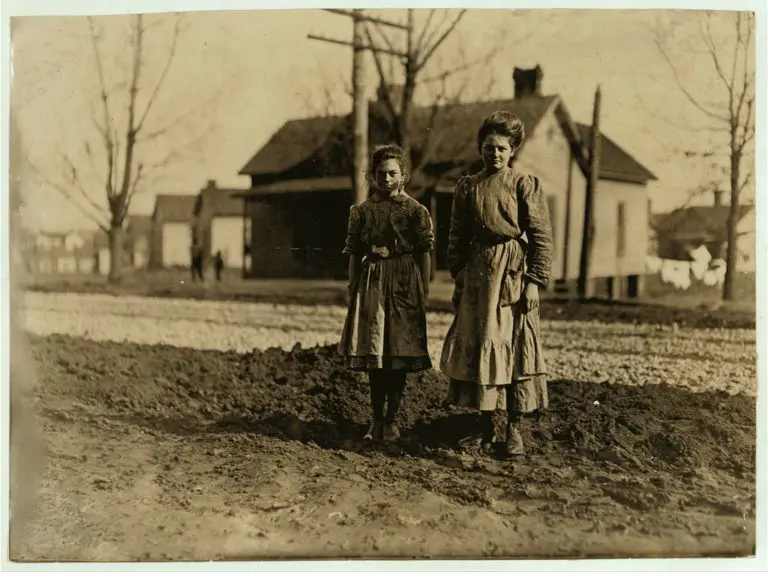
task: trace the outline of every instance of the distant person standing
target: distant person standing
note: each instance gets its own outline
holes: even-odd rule
[[[222,253],[219,249],[215,254],[214,261],[214,266],[216,279],[217,283],[221,281],[221,274],[224,266],[224,262]]]
[[[204,281],[203,268],[203,257],[201,248],[196,242],[191,249],[191,270],[192,280],[195,281],[199,278],[200,281]]]

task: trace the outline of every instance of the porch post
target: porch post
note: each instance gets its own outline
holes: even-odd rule
[[[243,230],[242,251],[241,274],[242,279],[247,279],[247,246],[248,240],[247,233],[248,229],[247,218],[247,208],[248,202],[247,197],[243,197]]]
[[[430,258],[431,264],[431,271],[430,282],[435,279],[437,271],[437,250],[438,246],[437,241],[437,193],[435,188],[432,188],[430,196],[430,211],[435,239],[435,247]]]

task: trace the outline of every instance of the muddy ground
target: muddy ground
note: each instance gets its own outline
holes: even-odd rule
[[[53,333],[30,341],[38,378],[34,407],[42,426],[47,455],[42,484],[24,534],[19,536],[12,555],[29,559],[244,559],[272,557],[507,557],[752,554],[755,546],[755,398],[747,392],[696,391],[661,383],[634,386],[556,378],[551,382],[551,410],[540,418],[526,420],[527,456],[515,462],[460,449],[456,442],[476,427],[476,415],[444,405],[445,380],[434,371],[411,377],[404,406],[405,437],[399,445],[366,445],[359,440],[368,419],[368,395],[364,377],[342,370],[331,346],[234,352],[86,339]],[[704,361],[718,357],[689,355],[676,358]]]

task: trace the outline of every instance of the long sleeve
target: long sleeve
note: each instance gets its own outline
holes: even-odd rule
[[[358,205],[353,205],[350,209],[345,246],[342,252],[344,254],[357,255],[361,254],[361,241],[362,217]]]
[[[422,253],[428,253],[434,250],[435,242],[434,230],[430,213],[423,205],[419,205],[416,211],[415,217],[414,242],[414,251]]]
[[[451,215],[451,220],[447,252],[447,260],[451,275],[454,279],[466,264],[469,253],[470,233],[469,221],[470,217],[467,200],[468,185],[469,181],[468,177],[462,177],[457,183],[454,192]]]
[[[532,175],[525,175],[518,182],[518,190],[521,230],[526,234],[528,241],[527,266],[525,278],[546,288],[550,280],[553,252],[554,248],[550,216],[540,180]]]

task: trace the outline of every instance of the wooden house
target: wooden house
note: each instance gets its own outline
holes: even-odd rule
[[[655,255],[662,259],[686,261],[691,260],[690,253],[703,246],[707,249],[712,258],[724,260],[726,256],[727,240],[727,224],[730,206],[722,202],[723,191],[716,191],[713,205],[701,205],[681,207],[670,212],[655,215],[652,220],[652,224],[656,246]],[[736,238],[737,242],[737,269],[746,272],[756,272],[756,216],[754,204],[740,205],[737,214]]]
[[[145,215],[130,215],[126,221],[125,246],[128,253],[128,258],[130,266],[135,269],[143,269],[149,266],[150,252],[150,246],[152,235],[152,217]]]
[[[95,237],[100,231],[94,232],[73,230],[69,232],[40,232],[35,234],[26,232],[22,239],[20,256],[28,272],[32,274],[76,274],[91,273],[96,271],[96,260]]]
[[[244,210],[245,203],[242,197],[243,189],[231,189],[219,188],[212,179],[200,192],[197,196],[193,210],[194,220],[194,234],[202,248],[208,262],[220,250],[226,267],[237,269],[248,268],[245,252],[245,234],[248,229],[248,217]]]
[[[479,170],[481,166],[475,135],[484,118],[496,110],[508,110],[520,117],[526,128],[527,138],[515,156],[516,167],[541,177],[552,219],[555,244],[552,281],[571,285],[577,281],[584,214],[589,126],[573,122],[560,96],[541,94],[541,68],[514,71],[514,98],[443,106],[434,113],[432,107],[416,107],[413,112],[414,163],[422,166],[414,175],[409,191],[431,210],[436,232],[436,271],[447,269],[446,250],[454,185],[459,176]],[[347,261],[341,254],[352,196],[351,179],[352,165],[351,116],[336,116],[291,120],[278,130],[239,172],[251,178],[251,190],[246,194],[247,210],[251,222],[250,249],[253,254],[250,277],[345,277]],[[648,245],[649,201],[646,184],[657,178],[612,139],[601,132],[602,153],[595,199],[595,232],[591,272],[593,288],[607,290],[611,296],[640,294]],[[370,144],[389,143],[391,130],[381,99],[370,103]]]
[[[150,246],[150,267],[156,269],[178,267],[190,267],[191,258],[193,213],[197,195],[171,194],[162,194],[157,196],[154,210],[152,216]]]

